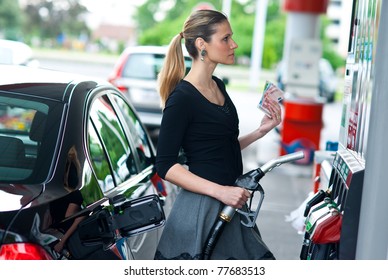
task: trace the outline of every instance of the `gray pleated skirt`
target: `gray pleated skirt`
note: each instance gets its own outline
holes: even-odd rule
[[[170,214],[167,220],[154,258],[164,260],[168,259],[189,260],[202,259],[204,246],[209,233],[217,218],[219,212],[223,207],[220,202],[210,197],[194,193],[181,189],[177,197]],[[251,228],[247,228],[240,223],[240,215],[236,213],[231,222],[227,223],[216,245],[212,254],[211,259],[220,260],[232,259],[239,260],[275,259],[273,255],[263,241],[257,227]]]

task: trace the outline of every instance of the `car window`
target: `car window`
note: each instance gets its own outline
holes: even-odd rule
[[[83,186],[80,190],[83,198],[83,203],[81,204],[85,207],[86,207],[104,198],[104,194],[103,194],[101,186],[104,184],[100,184],[94,174],[90,166],[86,164],[84,167],[83,172]]]
[[[190,57],[186,57],[185,55],[185,62],[184,60],[185,64],[185,69],[186,67],[185,74],[187,75],[191,68],[192,63],[192,59]]]
[[[124,119],[123,125],[127,126],[131,138],[135,146],[135,148],[139,156],[140,167],[142,171],[143,170],[152,164],[152,157],[153,156],[151,143],[148,140],[148,136],[145,130],[141,124],[139,120],[130,107],[123,99],[123,98],[117,95],[112,95],[121,112]]]
[[[105,154],[101,141],[98,136],[91,122],[89,122],[88,129],[88,142],[89,150],[92,166],[95,172],[98,181],[101,188],[103,192],[107,191],[115,187],[112,177],[108,160]]]
[[[49,111],[49,105],[20,97],[20,98],[5,96],[0,96],[0,181],[14,181],[25,180],[29,178],[30,182],[36,183],[37,178],[30,178],[33,173],[39,153],[39,149],[41,144],[46,126],[47,115]],[[44,152],[49,157],[52,153],[52,145],[48,145]],[[46,171],[44,163],[39,168],[40,172],[35,172],[35,175]],[[53,129],[58,127],[58,125],[53,125]],[[40,176],[39,180],[43,180]]]
[[[124,77],[140,79],[146,79],[153,80],[157,78],[157,74],[160,70],[163,60],[164,55],[160,55],[136,53],[137,54],[132,54],[128,56],[127,62],[123,70],[123,75]]]
[[[129,54],[127,61],[125,65],[122,73],[123,77],[137,79],[156,80],[164,62],[165,54],[140,53]],[[192,62],[190,57],[185,57],[186,74],[190,70],[191,66],[191,62]]]
[[[128,141],[123,130],[116,114],[108,98],[104,95],[93,102],[90,111],[90,121],[88,130],[89,150],[92,161],[92,165],[95,170],[97,178],[102,185],[104,191],[107,191],[131,177],[132,175],[137,173],[137,169],[135,163]]]

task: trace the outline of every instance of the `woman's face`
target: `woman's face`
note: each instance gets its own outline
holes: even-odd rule
[[[234,51],[238,46],[232,38],[233,33],[228,20],[216,25],[216,33],[212,35],[210,43],[206,43],[206,49],[205,47],[207,53],[208,59],[216,63],[227,64],[227,65],[234,64],[235,60],[235,56]]]

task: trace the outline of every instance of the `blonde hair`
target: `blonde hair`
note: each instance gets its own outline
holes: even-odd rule
[[[200,37],[207,42],[210,42],[212,36],[216,31],[216,25],[228,20],[227,18],[223,13],[213,10],[197,10],[190,15],[184,24],[183,31],[174,37],[170,43],[166,56],[164,64],[158,77],[159,91],[161,99],[161,105],[163,109],[169,96],[180,80],[184,78],[186,68],[183,53],[181,41],[183,38],[185,41],[185,46],[188,52],[193,59],[198,59],[199,53],[195,45],[196,39]]]

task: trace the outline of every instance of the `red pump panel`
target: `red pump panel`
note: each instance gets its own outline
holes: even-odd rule
[[[327,8],[329,0],[285,0],[284,3],[284,10],[285,10],[289,12],[299,12],[312,13],[317,14],[326,13]]]

